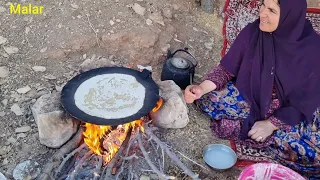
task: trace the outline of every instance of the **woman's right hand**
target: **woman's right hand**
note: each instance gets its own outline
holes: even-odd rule
[[[186,103],[192,103],[196,100],[200,98],[204,93],[204,91],[200,85],[190,85],[185,88],[184,97],[186,101]]]

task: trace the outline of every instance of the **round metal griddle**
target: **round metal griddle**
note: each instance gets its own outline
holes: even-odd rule
[[[151,76],[151,72],[145,69],[141,72],[136,70],[123,67],[103,67],[84,72],[71,79],[63,88],[61,94],[61,103],[64,109],[72,116],[81,121],[98,125],[109,125],[111,126],[123,124],[137,120],[151,112],[159,99],[159,87],[153,80]]]

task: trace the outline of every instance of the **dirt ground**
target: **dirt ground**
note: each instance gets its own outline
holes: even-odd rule
[[[158,81],[166,48],[174,49],[188,47],[197,58],[199,63],[196,70],[197,77],[200,77],[219,61],[222,44],[222,23],[221,8],[216,8],[214,14],[205,14],[194,0],[102,0],[56,0],[52,1],[32,0],[0,0],[0,36],[3,41],[0,45],[0,64],[2,75],[0,82],[0,170],[8,179],[12,179],[13,170],[18,163],[29,159],[37,162],[42,166],[56,150],[40,144],[37,126],[31,112],[30,108],[41,95],[59,90],[70,78],[79,73],[81,64],[88,58],[98,58],[103,59],[109,63],[120,64],[130,66],[139,64],[152,65],[154,79]],[[205,146],[212,143],[219,143],[228,144],[228,142],[214,138],[210,131],[208,117],[198,112],[193,105],[189,105],[190,122],[186,128],[164,130],[164,136],[174,149],[203,165],[202,151]],[[121,51],[107,49],[113,45],[106,41],[101,40],[102,36],[111,35],[126,31],[130,32],[140,28],[149,28],[158,35],[155,43],[145,47],[152,51],[135,50],[144,53],[152,52],[143,56],[152,60],[144,61],[139,55],[133,60],[125,56],[121,56]],[[30,3],[35,5],[44,6],[43,15],[9,15],[10,2],[26,4]],[[236,167],[224,172],[212,171],[213,177],[203,174],[203,179],[236,179],[240,172]],[[135,2],[145,8],[145,14],[141,15],[137,13],[131,7]],[[168,174],[176,175],[180,173],[173,163],[169,169]],[[193,169],[200,168],[184,158],[183,161]],[[150,24],[150,13],[160,12],[161,16],[152,19]],[[28,92],[18,92],[18,88],[31,87]],[[34,66],[43,66],[46,70],[35,70]]]

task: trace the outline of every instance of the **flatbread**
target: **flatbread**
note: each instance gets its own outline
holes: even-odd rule
[[[144,103],[146,90],[144,86],[137,81],[135,77],[130,75],[124,74],[119,74],[115,73],[113,74],[105,74],[96,76],[86,80],[78,87],[75,93],[74,97],[76,106],[82,111],[89,115],[102,118],[109,119],[125,118],[137,113],[143,106]]]

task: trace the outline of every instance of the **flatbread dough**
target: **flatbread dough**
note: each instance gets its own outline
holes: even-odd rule
[[[74,97],[76,106],[81,110],[87,114],[93,116],[102,118],[111,119],[124,118],[132,115],[137,113],[143,106],[145,97],[145,87],[137,81],[135,77],[130,75],[124,74],[119,74],[115,73],[113,74],[109,74],[99,75],[91,78],[83,82],[78,88],[75,93]]]

